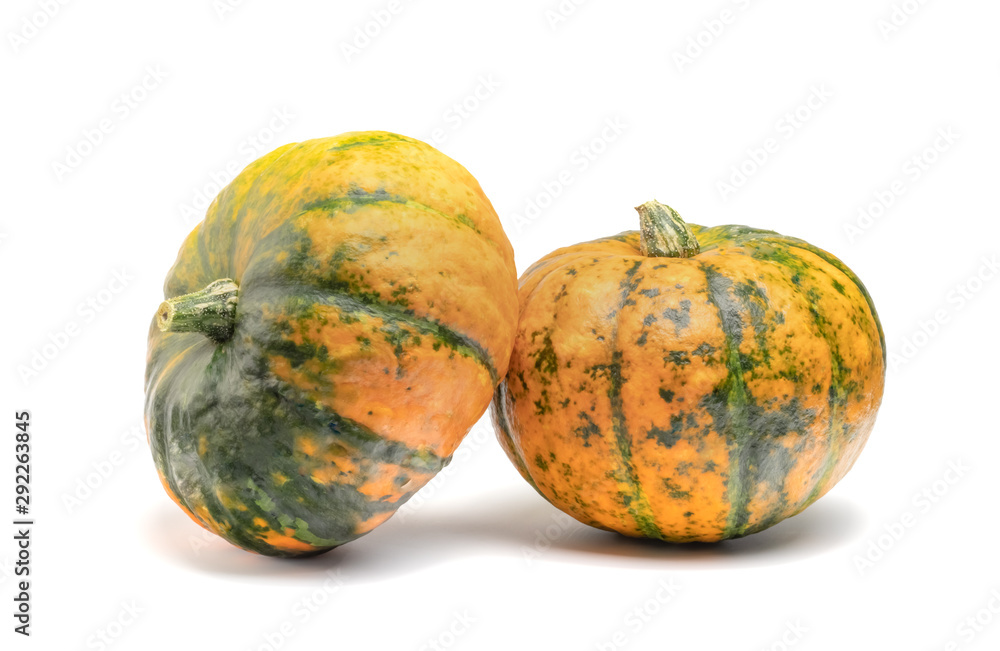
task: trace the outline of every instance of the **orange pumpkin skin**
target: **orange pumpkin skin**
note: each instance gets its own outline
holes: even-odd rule
[[[519,279],[520,319],[508,374],[495,393],[491,412],[501,444],[523,477],[548,501],[585,524],[630,535],[680,542],[721,540],[755,533],[803,510],[830,489],[851,468],[870,434],[883,392],[885,373],[885,340],[871,299],[860,280],[834,256],[795,238],[740,226],[690,227],[702,248],[688,257],[643,256],[639,231],[559,249],[538,261]]]

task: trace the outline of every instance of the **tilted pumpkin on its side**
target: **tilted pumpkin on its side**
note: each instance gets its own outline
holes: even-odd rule
[[[166,298],[150,329],[146,376],[146,424],[155,463],[166,491],[200,525],[245,549],[269,555],[296,556],[319,553],[356,538],[378,526],[445,465],[468,430],[485,411],[495,386],[505,374],[517,319],[516,280],[512,249],[491,204],[476,181],[462,166],[421,141],[383,132],[366,132],[285,145],[251,164],[212,202],[205,219],[187,238],[165,283]]]
[[[836,257],[799,239],[743,226],[689,226],[668,206],[650,202],[638,208],[643,229],[556,250],[530,267],[520,278],[520,319],[508,375],[496,391],[491,412],[503,448],[526,480],[546,499],[583,523],[629,535],[676,541],[718,541],[759,531],[803,510],[826,492],[850,470],[872,430],[885,380],[885,339],[872,300],[860,280]]]

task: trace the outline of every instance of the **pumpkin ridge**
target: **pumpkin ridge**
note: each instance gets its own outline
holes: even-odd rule
[[[157,442],[161,443],[160,456],[163,467],[163,475],[172,495],[189,515],[206,529],[226,539],[239,539],[241,543],[248,543],[249,539],[231,534],[234,528],[224,529],[216,524],[220,522],[233,522],[233,513],[224,507],[214,494],[210,495],[204,488],[213,484],[212,477],[208,472],[201,454],[184,450],[174,436],[165,436]],[[201,504],[195,504],[187,498],[189,491],[180,491],[173,458],[174,450],[185,458],[184,466],[191,469],[192,464],[199,477],[197,493]],[[167,414],[165,421],[165,431],[173,433],[177,430],[172,426],[174,406],[168,406],[155,386],[148,395],[152,396],[154,413]],[[209,522],[204,516],[202,509],[208,514],[213,522]],[[215,358],[214,354],[206,367],[211,366]],[[195,346],[190,346],[184,352],[192,350]],[[217,351],[221,346],[211,345]]]
[[[375,192],[366,192],[358,188],[352,188],[347,194],[332,197],[303,206],[300,211],[293,218],[314,210],[330,210],[337,211],[347,206],[365,206],[386,203],[396,204],[420,210],[458,225],[472,229],[476,234],[485,236],[477,224],[465,215],[451,215],[408,197],[391,194],[381,189]],[[494,247],[500,248],[492,238],[486,238]],[[344,212],[352,212],[350,209]]]
[[[706,289],[708,301],[718,310],[721,328],[725,336],[727,378],[713,390],[711,400],[719,403],[720,411],[728,411],[727,417],[718,416],[712,409],[708,410],[720,434],[729,438],[734,447],[730,454],[730,466],[727,481],[727,490],[730,507],[724,532],[724,537],[736,537],[741,535],[749,520],[750,486],[749,479],[752,447],[745,444],[752,435],[747,422],[746,407],[750,401],[739,350],[742,334],[743,320],[737,303],[728,296],[728,288],[733,282],[711,265],[699,264],[706,277]]]
[[[216,275],[211,254],[208,250],[207,239],[204,235],[204,227],[203,223],[199,223],[197,227],[196,245],[199,259],[204,277],[213,279],[225,277],[224,275]],[[176,296],[167,296],[164,298],[175,298]],[[197,291],[197,288],[190,290]]]
[[[232,233],[230,248],[226,261],[229,273],[224,273],[215,277],[231,277],[240,285],[242,278],[242,273],[237,273],[236,260],[240,239],[238,235],[243,225],[242,223],[248,213],[252,215],[252,211],[241,208],[234,217],[230,226]],[[264,175],[271,172],[277,165],[290,152],[300,148],[302,143],[290,143],[282,148],[275,150],[282,152],[260,170],[248,186],[244,194],[249,195],[261,180]],[[233,186],[233,181],[222,190],[216,200],[218,201]],[[201,251],[201,242],[199,242],[199,254]],[[239,174],[234,181],[240,179]],[[216,220],[220,218],[216,214]],[[199,240],[205,239],[199,236]],[[207,218],[204,223],[208,223]]]
[[[625,416],[621,392],[625,381],[622,375],[622,352],[616,349],[612,354],[612,362],[609,366],[609,383],[608,396],[611,406],[612,429],[615,436],[615,444],[622,470],[621,481],[631,489],[631,495],[622,495],[629,498],[626,507],[642,534],[648,537],[662,538],[663,537],[651,514],[651,510],[639,483],[638,476],[632,456],[632,446]]]
[[[410,326],[423,335],[432,335],[444,345],[462,355],[473,359],[489,373],[491,380],[495,383],[499,382],[499,375],[489,351],[473,338],[457,331],[427,316],[416,314],[410,309],[388,303],[371,295],[320,287],[312,285],[294,292],[296,296],[305,298],[311,303],[335,307],[347,314],[356,314],[361,313],[378,318],[388,325],[402,324]],[[283,296],[288,296],[288,286],[275,283],[262,283],[253,284],[253,291],[270,290],[280,291]]]
[[[820,311],[823,302],[811,299],[809,306],[814,328],[827,345],[831,366],[831,372],[827,403],[829,411],[827,431],[827,451],[823,467],[815,481],[814,488],[798,509],[804,509],[820,497],[826,490],[841,453],[843,437],[850,429],[843,412],[849,398],[848,388],[850,369],[845,367],[837,345],[837,336],[826,328],[824,315]],[[755,241],[768,246],[781,246],[783,259],[773,259],[773,254],[762,251],[759,247],[753,246],[753,257],[769,263],[787,273],[791,270],[798,277],[803,270],[827,272],[813,263],[792,252],[796,250],[816,256],[825,262],[830,262],[810,245],[800,240],[779,235],[777,238],[762,238]],[[830,264],[854,282],[855,276],[841,264]],[[878,323],[877,316],[873,314],[873,320]]]
[[[228,507],[218,493],[218,487],[226,483],[218,473],[209,470],[203,449],[187,450],[187,466],[197,472],[199,479],[197,493],[201,500],[201,509],[189,509],[198,514],[203,527],[239,546],[259,553],[277,556],[300,555],[304,549],[282,547],[272,544],[269,539],[254,535],[253,530],[243,526],[241,521],[247,518]],[[274,497],[258,487],[252,480],[253,474],[259,470],[249,465],[239,455],[230,459],[229,472],[239,466],[244,472],[249,488],[274,507]],[[209,364],[212,367],[232,368],[226,363],[231,346],[219,345]],[[321,553],[341,544],[327,545],[326,541],[315,536],[312,538],[325,543],[321,546],[296,536],[288,536],[305,547],[317,547],[314,553]],[[221,369],[211,376],[216,386],[225,382]],[[261,511],[257,512],[257,517],[269,514],[270,509],[265,509],[255,500]],[[279,521],[277,526],[269,527],[276,533],[285,529]],[[212,521],[207,523],[200,513],[203,508]],[[276,520],[269,516],[267,524],[272,525]],[[295,522],[303,522],[308,532],[308,525],[298,517]],[[217,391],[213,390],[208,395],[217,396]],[[277,520],[288,518],[283,513]]]
[[[378,462],[399,465],[405,468],[431,473],[438,472],[450,463],[451,457],[442,457],[429,450],[414,449],[400,442],[386,439],[367,427],[328,408],[322,408],[316,416],[328,419],[327,427],[340,438],[356,444],[360,451],[371,458],[378,451]]]
[[[220,527],[210,526],[208,522],[203,525],[211,531],[242,546],[246,546],[256,541],[250,536],[245,534],[243,527],[231,526],[239,520],[234,513],[223,504],[214,490],[205,490],[205,488],[216,484],[206,465],[202,454],[196,452],[190,455],[194,459],[192,463],[200,478],[200,494],[204,507],[215,522],[228,522],[232,524],[224,530]]]
[[[510,451],[511,458],[519,472],[525,479],[538,493],[544,497],[528,470],[528,466],[521,451],[516,447],[509,427],[507,410],[508,410],[506,393],[507,393],[506,378],[495,388],[491,411],[492,421],[501,437],[501,445]]]
[[[582,258],[590,261],[611,259],[622,257],[617,254],[599,254],[595,252],[592,254],[585,251],[572,250],[558,256],[537,262],[522,275],[523,279],[531,278],[536,281],[531,290],[520,300],[527,304],[533,296],[538,287],[551,275],[561,270]],[[563,260],[556,265],[554,261],[569,256],[573,257]],[[641,256],[636,254],[635,258],[639,260]],[[533,277],[538,274],[537,280]],[[543,267],[551,267],[544,270]]]
[[[844,418],[843,407],[848,402],[848,392],[846,386],[851,369],[846,368],[834,336],[825,328],[825,318],[821,312],[821,302],[814,301],[810,310],[813,317],[813,323],[817,331],[828,346],[831,363],[831,374],[828,394],[829,422],[827,430],[829,439],[827,453],[822,472],[813,490],[804,503],[807,506],[819,498],[828,486],[832,474],[834,470],[844,442],[843,438],[849,428]],[[791,256],[806,268],[811,267],[810,263],[798,256]],[[814,253],[807,248],[790,245],[789,249],[795,248]]]
[[[857,275],[840,260],[828,252],[803,241],[799,244],[791,244],[790,248],[802,249],[819,257],[845,275],[853,282],[867,302],[869,310],[878,331],[882,353],[883,365],[887,360],[887,351],[884,332],[881,322],[877,314],[872,297],[866,287]]]
[[[308,399],[304,392],[286,383],[282,383],[284,388],[280,390],[276,388],[271,389],[274,396],[287,407],[294,410],[303,421],[316,422],[357,449],[359,453],[379,463],[395,464],[422,472],[436,473],[449,464],[452,457],[442,457],[428,449],[422,450],[415,449],[401,442],[387,439],[368,427],[341,414],[325,405],[321,406]]]
[[[717,237],[719,233],[711,233],[719,229],[736,230],[736,234],[726,233],[733,243],[754,248],[756,244],[764,244],[805,251],[816,256],[848,277],[865,299],[878,331],[884,364],[887,358],[884,331],[869,291],[858,276],[841,260],[827,251],[798,238],[784,235],[774,231],[752,228],[736,225],[724,225],[701,230]],[[757,257],[782,267],[779,262],[764,257]],[[713,243],[709,248],[717,248],[717,244]],[[809,265],[809,263],[798,258],[804,264]]]
[[[631,438],[627,424],[622,396],[623,386],[627,382],[623,375],[623,353],[618,346],[618,321],[623,310],[630,304],[634,304],[630,298],[642,279],[635,277],[643,263],[643,259],[636,259],[631,267],[626,273],[626,279],[620,283],[621,297],[616,310],[611,316],[613,323],[610,340],[611,362],[607,367],[609,384],[607,393],[609,398],[612,429],[615,436],[615,450],[617,451],[622,469],[622,482],[630,487],[631,493],[625,506],[643,535],[648,537],[663,538],[663,534],[656,523],[650,506],[640,483],[633,459]]]
[[[164,437],[148,436],[154,456],[159,455],[162,464],[161,475],[169,490],[170,494],[192,519],[196,517],[185,497],[186,493],[179,490],[174,470],[174,465],[170,448],[169,441]],[[159,386],[174,365],[167,365],[156,370],[155,379],[147,382],[146,393],[147,399],[146,404],[147,414],[151,402],[153,411],[162,411],[162,399],[158,391]],[[195,339],[190,346],[175,354],[183,358],[192,350],[199,346]],[[202,526],[207,526],[199,521]]]
[[[342,151],[358,147],[378,147],[401,142],[412,143],[417,141],[401,135],[388,132],[380,132],[390,137],[377,140],[373,138],[366,140],[356,140],[341,145],[337,145],[327,148],[327,151]]]

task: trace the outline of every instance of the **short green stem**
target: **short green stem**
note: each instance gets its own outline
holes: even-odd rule
[[[229,340],[234,333],[239,288],[232,279],[222,279],[213,282],[201,290],[166,300],[159,307],[156,319],[159,329],[164,332],[199,332],[218,343],[222,343]]]
[[[654,200],[646,203],[636,208],[640,216],[641,231],[640,248],[642,255],[650,257],[667,257],[690,258],[700,253],[700,246],[696,237],[690,227],[675,210]]]

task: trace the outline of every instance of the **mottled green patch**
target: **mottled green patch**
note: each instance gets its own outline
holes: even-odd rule
[[[535,411],[535,416],[542,416],[553,413],[552,407],[550,403],[549,395],[547,390],[543,389],[538,400],[534,401]]]
[[[679,486],[670,478],[664,478],[662,480],[664,488],[669,496],[674,499],[688,500],[692,497],[690,491],[681,490]]]
[[[691,363],[690,354],[686,351],[669,351],[667,355],[663,359],[665,367],[668,363],[677,366],[686,366]]]
[[[578,418],[584,423],[573,430],[575,434],[584,440],[584,447],[591,447],[589,440],[591,436],[601,436],[601,429],[590,417],[585,411],[579,411]]]
[[[546,330],[542,338],[541,346],[528,353],[528,357],[534,358],[534,368],[541,375],[539,379],[545,384],[549,384],[551,380],[545,376],[552,376],[558,374],[559,362],[553,344],[551,336],[551,331]],[[536,337],[542,332],[536,332],[532,334],[532,343],[535,343]]]
[[[701,357],[704,363],[709,364],[713,361],[713,356],[717,349],[706,342],[699,345],[692,353],[693,356]]]
[[[641,260],[635,260],[632,264],[625,272],[625,276],[619,284],[620,293],[622,298],[619,304],[611,316],[615,316],[624,307],[636,305],[636,301],[630,295],[637,290],[642,278],[635,278],[638,271],[642,264]]]
[[[665,429],[654,426],[647,431],[647,438],[654,439],[661,445],[669,449],[673,447],[682,437],[681,433],[683,429],[683,416],[672,416],[670,429]]]
[[[690,326],[690,317],[691,301],[687,299],[682,299],[679,304],[679,308],[668,308],[664,310],[663,317],[669,321],[673,322],[676,336],[680,336],[682,331]]]

